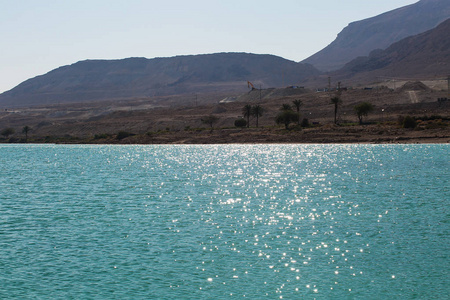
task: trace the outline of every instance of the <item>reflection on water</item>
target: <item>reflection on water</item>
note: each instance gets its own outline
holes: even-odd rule
[[[449,219],[447,208],[449,198],[448,145],[234,145],[192,146],[91,146],[7,145],[0,147],[2,201],[0,207],[0,296],[10,298],[68,298],[222,298],[230,296],[257,298],[446,298],[449,294],[448,263]]]

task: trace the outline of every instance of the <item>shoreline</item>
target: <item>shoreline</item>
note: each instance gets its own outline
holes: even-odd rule
[[[268,128],[252,128],[238,129],[234,128],[175,131],[164,131],[141,134],[133,134],[119,139],[117,135],[105,135],[100,137],[86,137],[82,138],[70,136],[54,137],[48,137],[30,136],[26,142],[24,139],[0,140],[2,144],[24,143],[29,144],[95,144],[114,145],[127,144],[144,145],[153,144],[157,145],[178,144],[186,145],[231,144],[450,144],[450,130],[448,126],[440,128],[417,130],[400,128],[394,125],[370,124],[369,125],[347,126],[325,126],[313,128],[294,128],[290,130],[281,129],[276,127]]]
[[[251,92],[242,95],[234,102],[221,103],[222,94],[202,95],[200,104],[191,104],[188,99],[181,96],[156,99],[137,99],[120,102],[109,101],[96,103],[63,104],[24,108],[6,112],[0,112],[0,143],[24,143],[89,144],[272,144],[276,143],[303,144],[342,144],[443,143],[450,143],[450,101],[440,103],[436,99],[445,95],[445,91],[435,91],[430,89],[413,91],[420,101],[412,104],[409,90],[380,88],[376,90],[352,89],[339,94],[342,100],[337,114],[329,98],[335,94],[301,90],[295,90],[298,94],[290,94],[293,90],[279,89],[277,94],[260,99],[258,93]],[[284,105],[292,105],[296,101],[300,101],[299,113],[301,122],[292,122],[288,124],[277,124],[276,119]],[[246,118],[251,127],[236,127],[236,121],[244,118],[243,108],[248,105],[253,106],[258,105],[263,109],[263,113],[258,119],[253,116]],[[364,117],[362,126],[354,108],[363,101],[373,104],[373,111]],[[414,122],[405,125],[405,117]],[[212,117],[211,124],[204,121]]]

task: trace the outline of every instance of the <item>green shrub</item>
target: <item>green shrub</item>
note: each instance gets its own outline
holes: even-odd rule
[[[425,129],[436,129],[443,128],[447,127],[447,125],[441,121],[435,121],[430,123],[429,123],[425,125]]]
[[[119,131],[116,137],[116,139],[121,140],[128,137],[132,136],[136,135],[135,134],[124,131]]]
[[[410,128],[414,129],[417,125],[417,121],[413,117],[409,116],[407,116],[403,118],[402,125],[403,128]]]
[[[7,128],[3,129],[0,133],[2,135],[6,138],[7,138],[11,135],[15,133],[15,130],[12,128]]]
[[[218,117],[217,117],[213,115],[208,115],[210,116],[206,116],[201,119],[201,122],[208,125],[213,129],[213,127],[214,123],[215,123],[219,120]]]
[[[368,114],[374,110],[374,106],[370,103],[366,102],[362,102],[354,106],[354,110],[359,120],[359,124],[362,125],[363,123],[363,116],[368,116]]]
[[[289,127],[289,124],[295,122],[297,122],[299,118],[299,114],[291,110],[285,109],[283,109],[276,117],[275,122],[278,124],[284,124],[286,131]],[[284,104],[283,107],[285,106]]]
[[[234,124],[236,128],[237,127],[242,128],[246,126],[247,125],[247,121],[245,119],[241,118],[240,118],[236,120],[235,120]]]
[[[19,142],[19,139],[16,137],[10,137],[8,141],[10,143],[15,143]]]
[[[443,120],[450,120],[450,117],[449,116],[433,115],[429,116],[425,115],[419,118],[423,121]]]
[[[301,126],[304,127],[309,127],[309,120],[307,118],[303,118],[302,123],[301,121]]]
[[[105,139],[111,136],[105,133],[102,134],[95,134],[94,137],[95,140],[101,139]]]

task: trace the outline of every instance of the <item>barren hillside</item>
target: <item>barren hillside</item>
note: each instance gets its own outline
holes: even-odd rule
[[[86,102],[108,100],[119,100],[170,95],[191,95],[195,93],[246,91],[248,81],[252,82],[256,87],[278,87],[292,85],[298,85],[302,80],[320,73],[310,65],[293,62],[273,55],[262,55],[242,53],[219,53],[217,54],[182,56],[150,59],[140,58],[132,58],[120,60],[92,60],[82,61],[69,66],[61,67],[41,76],[27,80],[11,90],[0,95],[0,107],[12,107],[61,103]]]
[[[371,18],[351,23],[339,33],[336,39],[329,45],[317,53],[306,59],[302,62],[311,64],[322,71],[331,71],[339,69],[356,57],[369,55],[370,52],[377,49],[385,49],[394,43],[404,38],[424,32],[433,28],[443,21],[450,17],[450,1],[446,0],[422,0],[417,3],[396,9]]]

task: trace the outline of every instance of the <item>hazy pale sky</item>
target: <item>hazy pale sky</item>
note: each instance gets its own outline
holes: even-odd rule
[[[277,0],[193,0],[189,1],[173,0],[156,1],[148,0],[0,0],[0,93],[13,88],[24,80],[46,73],[60,66],[87,59],[118,59],[130,57],[169,57],[178,55],[201,54],[221,52],[244,52],[275,55],[298,62],[327,46],[348,23],[377,15],[390,10],[414,3],[419,0]]]

